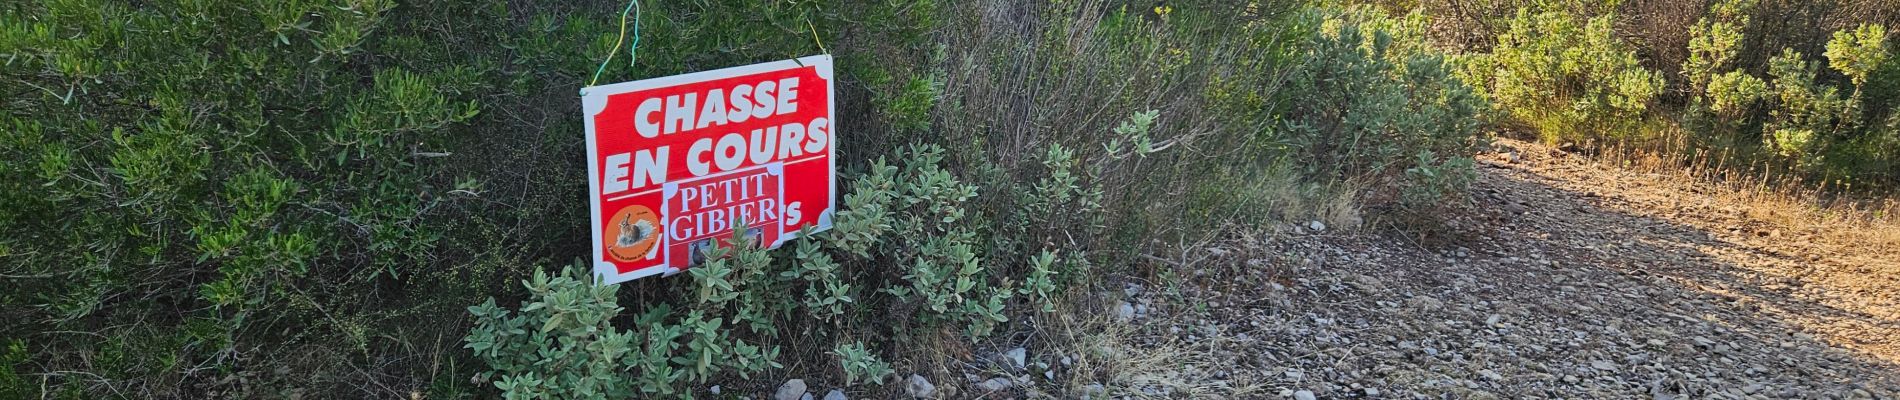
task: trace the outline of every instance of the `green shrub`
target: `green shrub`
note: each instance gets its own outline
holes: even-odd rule
[[[596,286],[577,272],[585,269],[571,267],[561,274],[552,277],[541,269],[522,283],[532,294],[515,315],[497,306],[493,298],[468,310],[476,319],[476,324],[465,339],[466,346],[492,370],[477,375],[477,380],[492,381],[507,399],[560,398],[627,398],[643,390],[669,392],[677,372],[656,374],[659,381],[639,381],[621,378],[621,371],[636,369],[643,371],[667,368],[669,361],[663,353],[653,359],[651,349],[668,347],[681,332],[676,329],[653,329],[644,336],[612,327],[610,321],[622,311],[615,297],[618,286]],[[657,339],[643,347],[636,339]]]
[[[1302,100],[1288,111],[1285,125],[1277,130],[1278,137],[1305,169],[1303,174],[1319,181],[1354,181],[1371,185],[1370,206],[1393,205],[1416,211],[1430,211],[1455,202],[1476,174],[1472,157],[1483,143],[1478,116],[1487,110],[1485,101],[1452,75],[1444,57],[1426,52],[1392,52],[1395,36],[1375,23],[1359,23],[1349,16],[1329,18],[1324,32],[1312,38],[1287,87],[1289,95]]]
[[[1789,49],[1772,60],[1770,73],[1778,102],[1772,113],[1771,121],[1764,127],[1771,145],[1781,155],[1793,158],[1810,167],[1818,166],[1823,155],[1820,150],[1825,140],[1836,135],[1853,122],[1847,116],[1852,110],[1851,99],[1840,96],[1837,88],[1816,82],[1815,77],[1822,63],[1806,61],[1802,54]]]
[[[840,365],[846,376],[845,384],[864,383],[870,383],[883,384],[886,377],[895,373],[889,364],[881,360],[867,349],[861,341],[852,343],[840,343],[831,353],[839,358]]]
[[[1835,32],[1831,40],[1827,43],[1825,55],[1829,61],[1829,65],[1850,78],[1852,84],[1858,88],[1867,84],[1867,80],[1873,72],[1880,69],[1892,55],[1886,45],[1887,33],[1885,27],[1879,24],[1864,24],[1851,31],[1843,31]]]
[[[675,286],[671,295],[644,303],[632,330],[622,330],[608,322],[622,310],[616,304],[616,286],[598,287],[581,278],[538,273],[524,283],[531,295],[513,315],[489,302],[468,309],[478,320],[464,341],[490,368],[483,374],[509,397],[574,397],[602,393],[619,398],[633,390],[656,395],[690,395],[685,386],[730,373],[743,377],[781,367],[779,338],[785,332],[821,335],[873,332],[879,337],[930,336],[939,329],[958,329],[974,340],[988,335],[1014,314],[1052,311],[1047,303],[1065,288],[1057,285],[1055,267],[1062,259],[1049,251],[1028,260],[1029,268],[992,270],[976,249],[977,232],[966,222],[973,217],[964,202],[973,197],[975,188],[941,167],[942,148],[920,144],[897,154],[902,167],[877,162],[855,179],[832,231],[797,243],[788,258],[751,247],[737,231],[730,239],[736,245],[712,250],[706,263],[686,270],[691,282]],[[828,352],[837,357],[848,382],[880,382],[894,371],[862,341],[840,342]],[[1010,311],[1019,290],[1010,282],[1025,282],[1020,296],[1043,305]],[[864,320],[861,311],[869,315],[918,314],[917,320]],[[787,317],[795,314],[813,317],[805,320]]]
[[[21,376],[18,366],[28,360],[25,341],[17,339],[12,339],[6,342],[6,347],[0,350],[0,397],[15,398],[27,398],[32,395],[27,379]]]
[[[1689,83],[1692,92],[1700,90],[1710,84],[1710,80],[1731,66],[1743,46],[1744,31],[1751,21],[1748,14],[1754,6],[1755,0],[1724,0],[1711,5],[1709,15],[1700,19],[1689,29],[1688,58],[1681,66],[1682,73]]]
[[[1582,23],[1572,16],[1558,11],[1534,13],[1521,10],[1509,23],[1508,33],[1499,35],[1496,47],[1480,64],[1490,68],[1474,74],[1486,87],[1490,100],[1513,119],[1533,128],[1547,141],[1599,139],[1638,139],[1650,118],[1649,105],[1663,90],[1662,74],[1643,68],[1633,49],[1612,34],[1614,14],[1593,17]]]
[[[0,269],[8,288],[0,298],[0,337],[34,338],[22,372],[44,374],[43,390],[84,398],[131,392],[150,397],[407,397],[409,387],[452,387],[470,372],[409,360],[432,359],[470,370],[481,364],[439,342],[468,330],[462,308],[486,297],[517,298],[523,267],[576,255],[586,244],[584,186],[583,151],[576,90],[587,82],[618,36],[620,4],[429,0],[189,1],[130,4],[95,0],[61,0],[0,6],[0,89],[14,95],[0,110]],[[882,68],[910,77],[937,16],[934,1],[851,2],[827,1],[773,2],[726,0],[685,3],[645,1],[638,63],[621,53],[599,78],[604,83],[740,65],[820,52],[818,38],[837,53],[880,59]],[[794,294],[759,292],[695,320],[679,314],[672,323],[756,329]],[[871,111],[852,110],[862,69],[845,69],[839,104],[851,131],[872,132]],[[895,147],[854,140],[852,150],[886,154]],[[819,287],[820,293],[860,295],[853,287]],[[739,304],[770,297],[774,309]],[[737,265],[734,279],[762,281]],[[829,306],[823,314],[841,315],[848,309]],[[95,335],[46,335],[63,330]]]

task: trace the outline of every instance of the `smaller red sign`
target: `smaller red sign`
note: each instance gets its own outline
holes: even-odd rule
[[[703,262],[714,245],[725,247],[734,246],[727,241],[735,230],[734,224],[745,223],[744,235],[748,244],[754,246],[775,247],[780,239],[780,229],[783,219],[783,163],[774,164],[686,181],[668,183],[665,189],[666,214],[669,219],[665,234],[670,244],[667,249],[670,268],[683,269]]]

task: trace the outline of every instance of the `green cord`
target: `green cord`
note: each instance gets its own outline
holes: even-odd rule
[[[597,69],[588,86],[594,86],[606,67],[617,52],[618,48],[626,39],[626,26],[629,13],[633,14],[633,40],[629,49],[629,68],[634,67],[637,57],[636,51],[640,40],[639,29],[639,13],[638,0],[630,0],[629,4],[622,14],[621,25],[621,35],[616,41],[614,50],[610,51],[608,58],[604,60]]]

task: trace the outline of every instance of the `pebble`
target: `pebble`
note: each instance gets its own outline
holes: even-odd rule
[[[1293,397],[1296,400],[1317,400],[1316,396],[1313,392],[1306,390],[1301,390],[1294,392]]]
[[[987,391],[994,392],[1008,389],[1014,386],[1014,382],[1008,378],[999,377],[986,380],[977,384],[977,388]]]
[[[1083,387],[1081,390],[1082,397],[1086,399],[1091,399],[1097,396],[1104,396],[1107,391],[1106,387],[1100,384],[1090,384]]]
[[[792,379],[787,381],[778,388],[774,396],[774,400],[797,400],[806,395],[807,387],[806,383],[801,379]]]
[[[913,374],[906,380],[905,390],[909,395],[915,398],[930,398],[934,396],[936,392],[936,387],[927,379],[921,375]]]
[[[835,389],[833,389],[826,394],[823,398],[823,400],[848,400],[846,395],[842,391]]]
[[[1025,367],[1026,363],[1026,348],[1019,347],[1007,351],[1005,355],[1010,362],[1012,368],[1021,369]]]
[[[1117,307],[1117,315],[1118,319],[1125,322],[1132,320],[1135,316],[1135,308],[1130,303],[1123,301]]]

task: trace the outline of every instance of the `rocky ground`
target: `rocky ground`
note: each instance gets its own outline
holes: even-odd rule
[[[1696,181],[1606,167],[1570,154],[1532,144],[1506,141],[1500,153],[1485,155],[1475,193],[1479,210],[1452,223],[1453,239],[1422,244],[1389,235],[1337,234],[1305,224],[1208,250],[1213,259],[1181,263],[1182,285],[1129,284],[1116,313],[1130,320],[1126,340],[1095,341],[1093,351],[1149,360],[1123,363],[1120,373],[1079,373],[1070,383],[1104,381],[1051,389],[1058,397],[1271,398],[1599,398],[1690,399],[1715,398],[1900,399],[1900,249],[1889,226],[1834,227],[1790,221],[1765,221],[1747,204],[1724,204],[1716,189]],[[1000,398],[1042,394],[1029,390],[992,396]]]
[[[1155,282],[1132,282],[1098,301],[1102,314],[1081,309],[1033,322],[1040,331],[1001,339],[1000,348],[955,371],[921,371],[884,388],[887,396],[945,398],[1515,399],[1520,398],[1607,399],[1900,399],[1900,225],[1843,222],[1792,202],[1749,202],[1707,182],[1602,165],[1589,158],[1508,139],[1482,160],[1473,211],[1449,217],[1445,235],[1422,243],[1398,234],[1342,233],[1311,221],[1203,247],[1177,257],[1150,256],[1158,264],[1171,266]],[[801,382],[783,384],[773,398],[788,400],[817,395]]]

